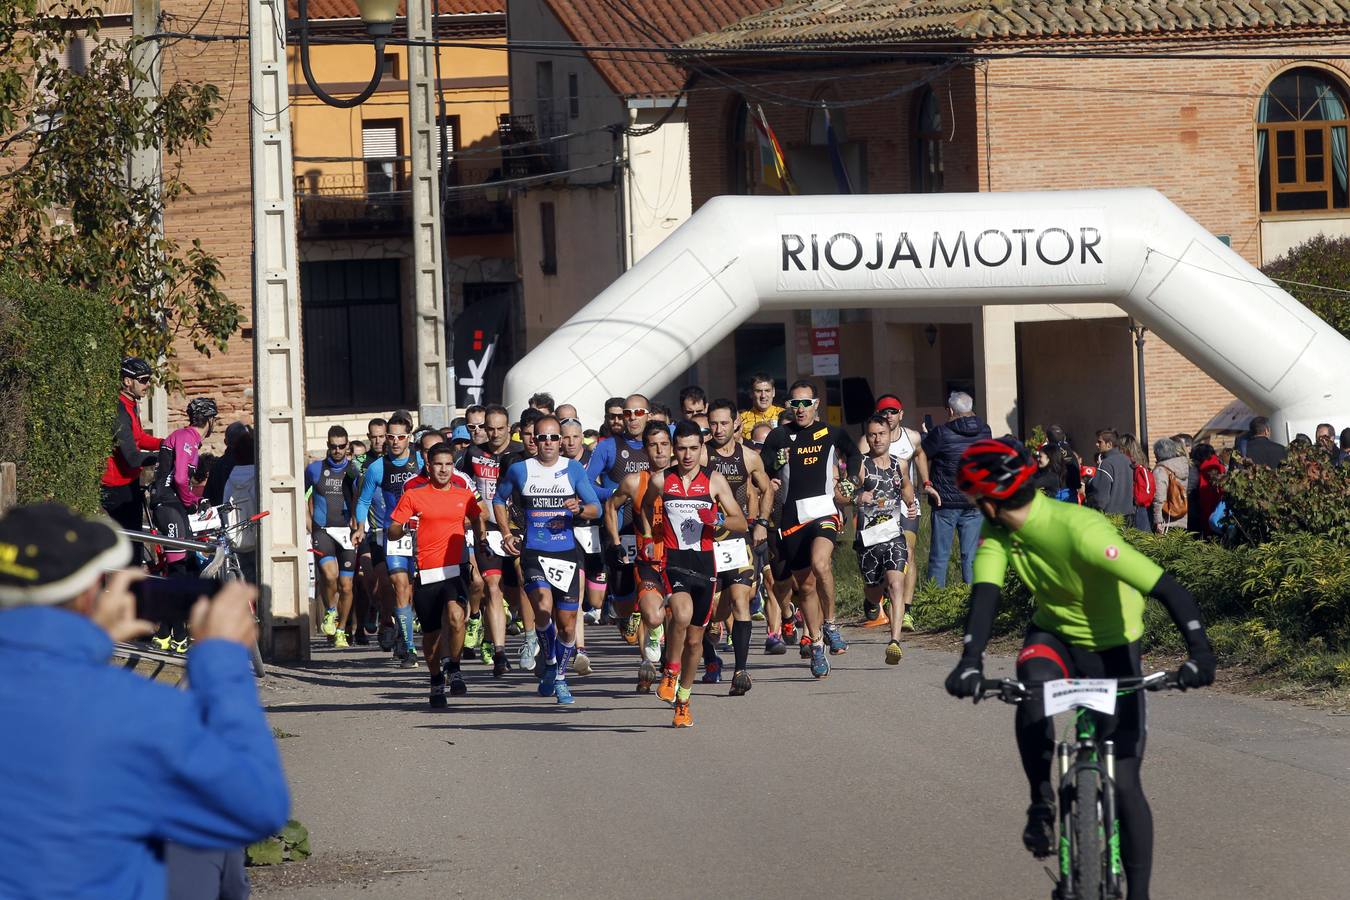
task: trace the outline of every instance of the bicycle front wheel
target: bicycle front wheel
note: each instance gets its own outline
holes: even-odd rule
[[[1073,856],[1074,882],[1079,900],[1101,900],[1104,866],[1103,843],[1103,832],[1099,799],[1100,773],[1094,768],[1085,767],[1078,770],[1075,776],[1075,801],[1073,817],[1074,852]]]

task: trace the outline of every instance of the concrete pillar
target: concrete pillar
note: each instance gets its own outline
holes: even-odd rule
[[[433,130],[436,126],[438,105],[435,87],[437,47],[413,44],[408,47],[409,71],[410,146],[412,177],[414,325],[413,343],[416,360],[416,388],[420,422],[442,428],[450,422],[449,360],[444,319],[442,266],[444,251],[437,158],[433,158]],[[412,42],[431,41],[432,8],[429,0],[407,0],[407,35]]]
[[[985,306],[975,319],[974,342],[977,386],[976,411],[988,422],[993,434],[1018,433],[1018,378],[1015,309],[1004,306]]]
[[[263,616],[263,651],[276,659],[307,659],[309,655],[307,547],[303,490],[303,445],[304,441],[298,275],[291,134],[285,50],[286,9],[283,0],[249,0],[250,119],[252,192],[254,373],[256,437],[260,509],[271,513],[261,521],[259,536],[261,581],[270,591],[270,615]]]

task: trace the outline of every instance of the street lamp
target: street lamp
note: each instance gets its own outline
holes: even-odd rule
[[[339,99],[328,94],[319,85],[312,72],[309,53],[310,25],[307,13],[307,0],[298,0],[298,13],[300,29],[300,58],[304,78],[311,91],[325,103],[338,108],[352,108],[366,101],[380,84],[384,68],[384,47],[398,13],[398,0],[356,0],[362,20],[368,33],[373,40],[375,60],[374,71],[369,84],[356,96],[349,99]]]

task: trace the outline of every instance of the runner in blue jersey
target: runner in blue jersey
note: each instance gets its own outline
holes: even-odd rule
[[[566,680],[566,668],[576,651],[576,624],[580,602],[581,556],[573,531],[573,519],[596,519],[601,511],[595,489],[579,461],[560,457],[562,431],[557,417],[545,416],[535,422],[536,457],[513,463],[501,479],[493,503],[495,517],[503,536],[503,547],[509,556],[521,555],[521,576],[535,614],[535,627],[544,664],[540,672],[539,696],[553,694],[561,705],[574,702]],[[509,506],[513,503],[520,511],[524,526],[523,540],[511,532]]]
[[[634,394],[624,400],[622,411],[622,428],[617,434],[598,442],[586,467],[589,479],[599,485],[596,492],[602,506],[628,476],[648,470],[649,462],[643,441],[643,434],[649,420],[651,402],[644,395]],[[636,643],[640,617],[636,611],[637,584],[634,575],[635,558],[620,544],[612,544],[606,530],[602,534],[608,588],[621,632],[628,643]],[[621,537],[634,534],[631,503],[618,508],[619,533]]]
[[[409,441],[413,427],[410,414],[399,410],[388,419],[385,455],[373,462],[366,470],[352,528],[354,542],[359,543],[364,532],[366,519],[377,493],[383,499],[384,511],[377,524],[388,531],[390,515],[397,505],[405,484],[419,473],[422,465],[421,455],[409,452]],[[385,537],[385,563],[394,592],[396,617],[402,640],[395,643],[394,652],[402,667],[417,667],[418,661],[414,642],[411,575],[412,563],[411,537],[392,543]]]
[[[350,530],[357,483],[356,464],[348,458],[349,437],[345,428],[336,424],[328,430],[326,458],[310,463],[305,470],[305,482],[309,496],[311,546],[319,557],[318,582],[325,609],[321,630],[340,649],[348,646],[346,629],[352,606],[356,553]]]

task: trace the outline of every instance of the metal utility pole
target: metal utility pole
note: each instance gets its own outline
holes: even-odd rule
[[[301,345],[292,148],[285,49],[286,11],[284,0],[249,0],[250,117],[252,194],[254,373],[257,462],[261,509],[271,513],[260,522],[259,549],[261,582],[270,588],[270,615],[263,614],[263,650],[274,659],[305,660],[309,655],[307,544],[304,525],[303,468],[304,423],[301,390]]]
[[[417,367],[416,389],[420,423],[441,427],[449,424],[453,397],[449,395],[447,335],[444,319],[442,269],[444,250],[441,214],[438,154],[433,153],[433,129],[437,127],[435,71],[438,48],[429,45],[432,35],[432,7],[429,0],[407,0],[410,129],[411,135],[414,296],[414,344]]]
[[[1148,421],[1146,394],[1145,351],[1145,336],[1147,328],[1131,319],[1130,330],[1135,340],[1137,359],[1137,385],[1138,395],[1140,443],[1146,455],[1151,452],[1149,448]]]
[[[159,31],[160,5],[159,0],[132,0],[132,18],[133,44],[130,56],[138,74],[132,86],[134,96],[158,99],[160,91],[160,47],[158,42],[143,39]],[[160,146],[155,142],[132,150],[129,168],[129,182],[136,186],[150,186],[158,197],[162,187],[162,159]],[[156,384],[149,394],[143,409],[147,430],[162,437],[169,433],[168,423],[167,394],[162,385]],[[154,222],[157,235],[163,237],[162,204]]]

